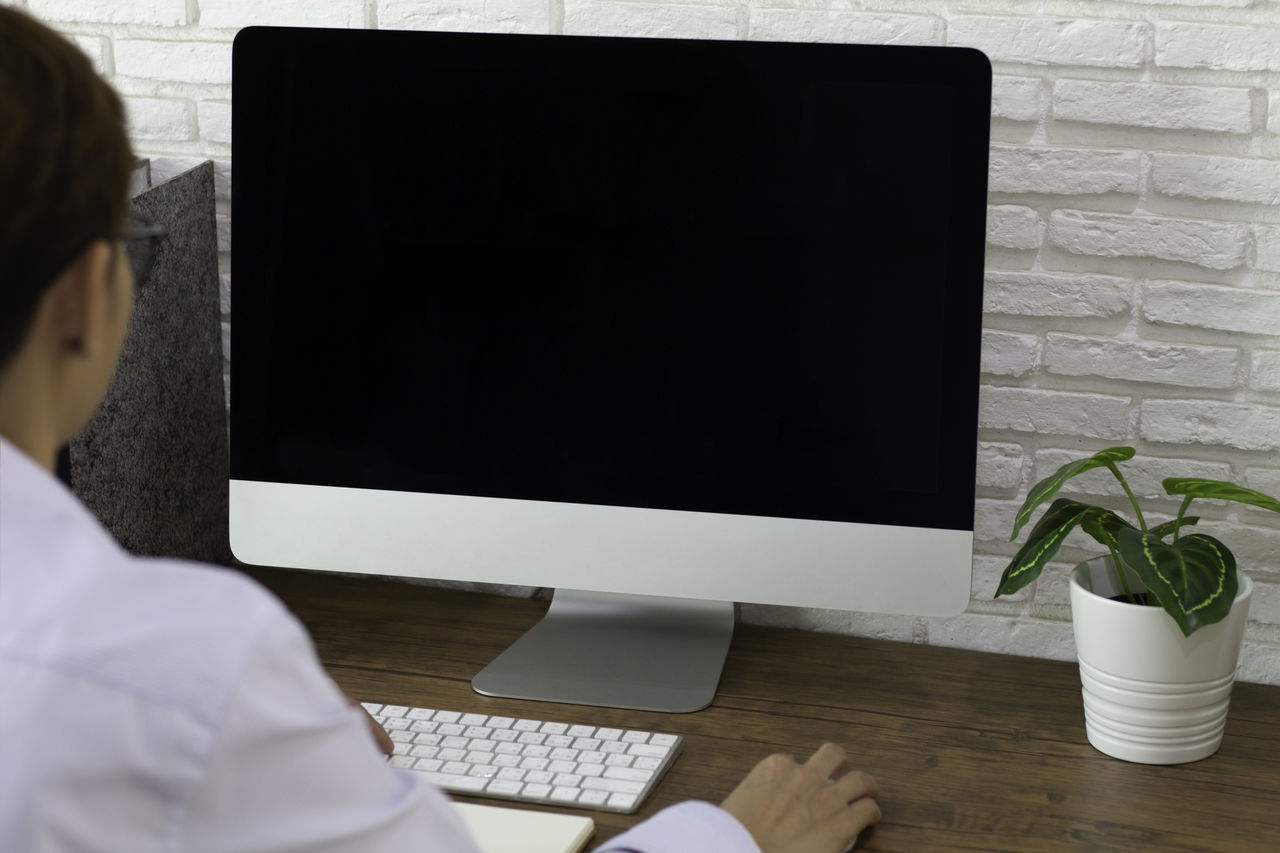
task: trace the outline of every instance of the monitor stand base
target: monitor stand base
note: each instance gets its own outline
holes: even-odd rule
[[[732,637],[734,622],[734,603],[563,590],[557,590],[544,618],[472,679],[475,692],[493,696],[677,713],[701,710],[712,702]]]

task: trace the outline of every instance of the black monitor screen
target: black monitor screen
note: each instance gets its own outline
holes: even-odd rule
[[[742,514],[971,529],[990,81],[985,57],[968,50],[480,34],[248,29],[236,39],[234,100],[232,477],[239,479]]]

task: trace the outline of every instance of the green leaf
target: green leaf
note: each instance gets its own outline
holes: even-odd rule
[[[995,596],[1010,594],[1022,588],[1036,579],[1050,559],[1055,555],[1068,534],[1078,525],[1082,525],[1084,530],[1104,545],[1115,541],[1114,531],[1122,527],[1129,527],[1128,523],[1108,510],[1065,499],[1059,499],[1052,504],[1033,529],[1026,544],[1019,550],[1003,573]]]
[[[1092,537],[1097,542],[1110,550],[1118,547],[1117,533],[1122,528],[1128,528],[1133,529],[1130,523],[1115,513],[1098,507],[1091,507],[1095,512],[1086,514],[1081,523],[1082,530]]]
[[[1192,498],[1200,498],[1232,501],[1280,512],[1280,501],[1259,492],[1224,481],[1195,478],[1167,478],[1162,482],[1166,492],[1172,495],[1182,494]]]
[[[1158,539],[1162,540],[1176,529],[1197,524],[1201,518],[1197,516],[1189,516],[1181,519],[1181,521],[1175,518],[1168,521],[1153,528],[1149,531],[1151,535]]]
[[[1168,545],[1150,534],[1130,528],[1118,532],[1120,558],[1135,572],[1187,637],[1199,628],[1222,620],[1231,610],[1238,588],[1238,578],[1234,556],[1223,543],[1206,534],[1193,534]]]
[[[1069,479],[1087,471],[1130,459],[1135,455],[1133,447],[1111,447],[1100,451],[1087,459],[1075,461],[1062,466],[1053,474],[1036,484],[1029,493],[1024,503],[1015,517],[1015,522],[1010,541],[1016,539],[1021,529],[1027,523],[1035,509],[1054,496]]]

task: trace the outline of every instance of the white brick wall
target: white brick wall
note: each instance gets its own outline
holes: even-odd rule
[[[1016,146],[997,143],[991,147],[989,173],[989,190],[994,193],[1025,193],[1071,195],[1075,194],[1138,193],[1142,161],[1140,152],[1128,150],[1112,150]]]
[[[33,14],[51,23],[79,24],[83,22],[94,23],[147,25],[162,27],[178,27],[191,23],[190,9],[187,0],[133,0],[129,2],[116,2],[112,0],[28,0],[25,6]]]
[[[824,10],[792,9],[751,9],[749,22],[751,38],[772,41],[792,41],[855,42],[884,44],[936,45],[944,43],[945,23],[940,17],[925,15],[907,15]]]
[[[1129,294],[1131,283],[1126,279],[1118,276],[1009,272],[988,270],[984,290],[984,308],[989,315],[1014,315],[1057,318],[1114,317],[1129,312],[1132,303]]]
[[[949,43],[980,48],[994,61],[1019,64],[1066,66],[1093,66],[1111,68],[1140,68],[1145,59],[1149,24],[1120,20],[978,16],[960,15],[949,19]]]
[[[1023,432],[1053,435],[1071,435],[1094,439],[1103,442],[1121,442],[1130,434],[1129,421],[1131,398],[1092,393],[996,386],[984,386],[980,398],[979,424],[984,429],[1005,432]]]
[[[1214,199],[1273,206],[1280,204],[1280,161],[1272,159],[1224,157],[1178,154],[1156,154],[1151,157],[1151,185],[1154,190],[1166,196],[1208,200]]]
[[[1048,238],[1051,243],[1072,253],[1106,258],[1129,257],[1147,257],[1192,264],[1218,270],[1236,269],[1244,264],[1252,233],[1247,225],[1206,220],[1176,219],[1143,215],[1111,214],[1069,209],[1053,211],[1049,219]]]
[[[1252,94],[1249,89],[1202,86],[1098,81],[1079,79],[1063,79],[1053,86],[1053,113],[1056,120],[1068,122],[1235,133],[1246,133],[1252,128]]]
[[[1147,343],[1103,337],[1050,333],[1045,337],[1044,366],[1048,372],[1065,376],[1091,376],[1139,382],[1148,382],[1207,389],[1230,389],[1236,385],[1240,353],[1237,348]]]
[[[994,205],[989,208],[987,214],[987,241],[989,245],[1013,249],[1033,249],[1038,247],[1040,242],[1039,227],[1039,216],[1033,208],[1016,205]]]
[[[1149,322],[1274,337],[1280,325],[1280,293],[1247,289],[1239,287],[1179,282],[1153,282],[1143,287],[1142,317]]]
[[[1232,478],[1280,493],[1280,8],[1279,0],[1070,0],[1033,4],[1016,0],[767,0],[274,0],[28,0],[19,3],[70,34],[125,94],[138,151],[158,158],[158,175],[208,157],[218,162],[220,239],[227,240],[229,222],[230,44],[236,30],[251,24],[273,24],[964,45],[984,49],[995,65],[982,371],[974,597],[969,613],[947,620],[748,609],[747,618],[902,639],[1060,657],[1072,655],[1064,570],[1093,544],[1085,538],[1035,586],[1007,599],[990,598],[1009,553],[1010,517],[1030,484],[1074,456],[1113,443],[1135,443],[1140,455],[1130,466],[1136,490],[1155,499],[1152,515],[1168,515],[1176,505],[1160,498],[1160,478],[1177,474]],[[1280,684],[1280,517],[1219,504],[1201,510],[1217,532],[1228,536],[1259,586],[1241,667],[1243,678]],[[1114,501],[1119,493],[1104,473],[1093,472],[1076,486]],[[223,255],[223,280],[230,291],[230,256]]]
[[[231,45],[224,42],[203,42],[121,38],[114,41],[115,73],[123,77],[134,77],[166,82],[208,84],[229,86],[231,82]]]
[[[1210,25],[1198,23],[1170,23],[1159,28],[1155,42],[1155,61],[1160,66],[1238,71],[1280,71],[1280,27],[1249,27]]]

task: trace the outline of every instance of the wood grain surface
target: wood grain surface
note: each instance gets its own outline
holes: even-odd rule
[[[739,624],[716,699],[706,711],[678,715],[489,698],[472,692],[469,678],[542,616],[547,602],[433,588],[378,578],[252,568],[251,573],[279,595],[310,629],[321,659],[340,686],[356,699],[592,724],[669,731],[686,738],[680,757],[637,816],[581,811],[597,821],[597,844],[672,803],[691,798],[719,802],[764,755],[779,751],[802,757],[828,739],[844,745],[858,765],[880,780],[883,822],[860,839],[858,849],[885,851],[1270,851],[1280,849],[1280,688],[1237,683],[1221,751],[1194,764],[1166,767],[1131,764],[1104,756],[1086,743],[1077,667],[1069,663]]]

